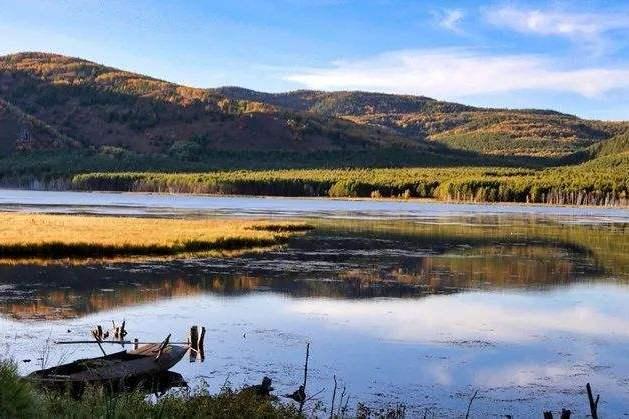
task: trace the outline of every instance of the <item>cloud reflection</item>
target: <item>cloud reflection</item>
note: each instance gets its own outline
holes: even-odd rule
[[[555,293],[467,293],[455,295],[442,295],[413,300],[381,299],[375,302],[322,300],[294,301],[288,310],[304,315],[317,316],[327,321],[331,327],[350,327],[358,331],[381,339],[413,343],[453,343],[465,345],[486,345],[496,343],[526,343],[553,334],[576,335],[594,337],[604,337],[629,338],[629,310],[622,301],[629,301],[629,289],[612,285],[598,287],[576,286],[571,289],[567,298],[557,299]]]

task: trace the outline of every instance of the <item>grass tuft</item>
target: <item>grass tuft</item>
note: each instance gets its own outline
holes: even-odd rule
[[[17,372],[17,367],[14,362],[6,361],[0,361],[0,418],[28,418],[35,417],[38,407],[38,401],[29,383],[20,379]]]

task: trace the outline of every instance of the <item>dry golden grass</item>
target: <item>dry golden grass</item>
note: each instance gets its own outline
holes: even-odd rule
[[[310,228],[305,224],[226,219],[198,220],[168,219],[66,215],[53,215],[6,213],[0,213],[0,258],[8,259],[33,258],[85,258],[139,256],[168,256],[193,253],[204,253],[218,251],[237,251],[247,249],[273,246],[283,243],[292,235]]]

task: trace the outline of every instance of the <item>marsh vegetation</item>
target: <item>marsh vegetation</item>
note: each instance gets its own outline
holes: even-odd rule
[[[224,220],[194,220],[91,216],[0,213],[0,258],[104,258],[147,256],[173,256],[181,254],[245,250],[282,244],[292,235],[310,228],[302,223],[270,223],[262,221]]]
[[[540,170],[520,168],[493,168],[485,167],[365,169],[302,169],[258,171],[254,170],[223,171],[199,173],[139,173],[135,172],[82,174],[73,177],[70,187],[80,190],[99,190],[252,195],[355,197],[432,198],[447,201],[499,202],[520,202],[577,205],[616,205],[623,206],[629,204],[629,153],[621,153],[616,155],[606,155],[580,165]]]

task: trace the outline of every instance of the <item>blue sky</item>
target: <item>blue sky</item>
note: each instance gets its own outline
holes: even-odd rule
[[[333,0],[129,1],[105,0],[0,0],[0,54],[24,51],[48,51],[86,58],[94,61],[188,85],[203,87],[235,85],[266,91],[281,91],[305,88],[328,90],[361,90],[417,94],[482,106],[551,108],[591,118],[629,119],[629,1],[499,1],[495,2],[463,1]]]

